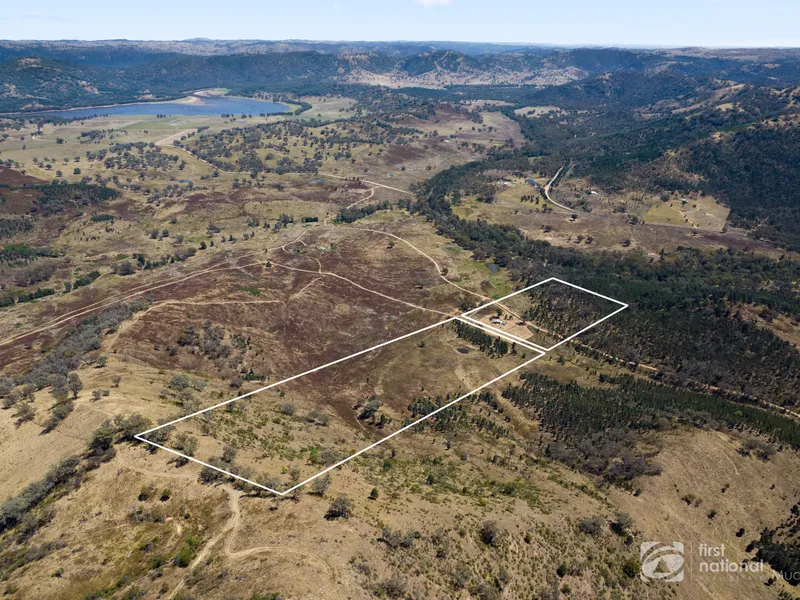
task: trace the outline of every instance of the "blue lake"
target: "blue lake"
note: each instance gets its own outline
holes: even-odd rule
[[[86,118],[95,116],[116,115],[124,116],[147,115],[166,115],[195,116],[231,114],[237,115],[248,114],[257,115],[282,113],[288,111],[289,107],[281,104],[248,98],[232,97],[211,97],[201,98],[202,102],[195,103],[157,102],[118,105],[107,107],[95,107],[56,111],[43,111],[29,114],[48,116],[55,116],[67,118]]]

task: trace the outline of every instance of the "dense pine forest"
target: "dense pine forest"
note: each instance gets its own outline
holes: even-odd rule
[[[522,385],[509,385],[503,393],[503,397],[541,423],[548,436],[539,438],[536,451],[597,476],[607,483],[624,486],[631,485],[637,477],[660,474],[656,456],[646,442],[648,434],[667,431],[679,424],[736,431],[744,435],[743,448],[752,442],[765,456],[785,444],[796,449],[800,443],[800,427],[794,421],[754,407],[744,406],[714,395],[700,394],[663,385],[630,375],[618,377],[601,377],[597,387],[587,387],[572,383],[562,384],[538,373],[524,374]],[[752,441],[747,434],[761,434],[774,441],[776,446],[758,440]]]
[[[412,210],[434,222],[439,230],[479,258],[492,258],[496,264],[508,267],[521,284],[531,284],[553,274],[591,289],[600,289],[631,306],[613,325],[587,335],[587,344],[630,361],[647,363],[659,367],[659,379],[690,388],[724,391],[741,398],[756,398],[787,406],[796,406],[800,384],[800,358],[789,343],[737,317],[737,303],[755,303],[787,314],[794,318],[800,317],[800,300],[794,290],[800,264],[791,260],[774,260],[746,252],[724,251],[708,253],[686,248],[663,254],[656,260],[639,253],[616,254],[606,252],[592,255],[528,239],[514,227],[461,219],[453,214],[451,198],[462,190],[463,181],[484,170],[510,167],[524,156],[500,156],[443,171],[420,186]]]

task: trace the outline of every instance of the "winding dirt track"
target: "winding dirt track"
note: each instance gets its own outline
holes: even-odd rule
[[[549,202],[562,209],[569,212],[574,212],[574,210],[557,202],[552,199],[549,193],[550,189],[552,185],[556,180],[567,165],[565,163],[559,170],[555,175],[544,187],[545,196]]]
[[[237,560],[261,553],[268,552],[273,552],[277,554],[300,556],[319,564],[328,573],[324,585],[317,590],[313,597],[319,599],[324,598],[336,578],[336,571],[329,563],[319,556],[311,553],[276,545],[259,546],[237,551],[232,550],[237,535],[242,523],[241,509],[239,503],[243,493],[224,484],[223,489],[228,493],[231,516],[220,531],[210,540],[205,544],[186,570],[188,574],[203,564],[207,559],[213,549],[222,539],[226,538],[223,550],[226,557],[231,560]],[[173,600],[185,585],[186,577],[184,577],[172,591],[167,600]],[[143,472],[142,470],[134,469],[138,472]],[[151,473],[155,475],[162,475],[157,473]]]
[[[374,186],[381,187],[402,193],[404,194],[413,195],[411,191],[405,190],[389,186],[375,182],[369,181],[365,179],[360,179],[360,181]],[[329,173],[319,172],[319,176],[320,175],[326,176],[342,180],[352,180],[354,179]]]
[[[31,335],[45,331],[66,323],[71,320],[99,310],[162,288],[177,284],[199,276],[213,272],[242,269],[243,265],[224,267],[216,265],[192,273],[184,277],[159,284],[143,284],[132,288],[125,293],[113,294],[108,298],[65,313],[57,318],[46,323],[39,327],[5,339],[0,341],[0,346],[9,344]],[[239,256],[236,260],[263,253],[263,250]]]
[[[227,486],[223,486],[225,490],[229,493],[229,498],[232,514],[231,519],[228,520],[221,531],[214,536],[211,540],[204,544],[200,551],[190,564],[186,570],[190,573],[204,562],[216,544],[229,532],[233,530],[236,524],[235,514],[233,511],[238,512],[238,500],[241,493]],[[178,584],[172,591],[168,597],[168,600],[173,600],[185,585],[186,577],[183,577]]]
[[[33,329],[0,340],[0,347],[65,324],[74,319],[169,286],[175,285],[206,274],[230,270],[238,270],[252,266],[264,265],[266,261],[258,261],[250,264],[227,266],[223,263],[210,266],[170,281],[155,284],[149,283],[135,286],[124,292],[113,294],[104,299],[67,312]],[[426,258],[434,265],[439,276],[447,283],[467,293],[489,300],[487,297],[462,287],[446,278],[440,265],[429,255],[406,240],[394,234],[385,231],[354,226],[354,229],[367,231],[391,237],[407,245]],[[347,278],[332,272],[323,272],[320,267],[318,274],[335,277],[347,282],[363,290],[417,309],[431,311],[423,307],[406,302],[365,287]],[[275,250],[286,250],[287,246],[299,242],[304,244],[301,239],[310,229],[305,229],[300,235],[282,245],[244,254],[235,258],[236,261]],[[279,265],[284,268],[314,273],[315,272]],[[404,191],[379,184],[373,184],[377,187],[384,187],[398,191]],[[374,195],[375,188],[371,188],[369,199]],[[444,315],[448,314],[440,311],[432,311]],[[265,301],[253,301],[252,303],[262,303]],[[341,179],[345,178],[331,175]],[[186,301],[187,305],[192,301]]]
[[[374,187],[367,190],[369,194],[363,198],[353,203],[346,207],[348,209],[352,208],[374,197],[376,187]]]
[[[228,493],[231,516],[220,531],[205,544],[186,570],[188,574],[203,564],[215,546],[227,535],[223,549],[225,556],[231,560],[236,560],[265,552],[273,552],[277,554],[287,554],[306,558],[320,565],[328,574],[325,584],[315,593],[315,598],[323,598],[336,578],[336,570],[326,561],[321,557],[314,554],[277,545],[260,546],[234,551],[233,547],[242,522],[240,499],[244,496],[243,492],[234,489],[227,485],[221,487]],[[127,462],[122,458],[121,453],[117,453],[116,460],[118,466],[134,472],[149,476],[196,481],[196,477],[187,473],[168,473],[136,467]],[[185,585],[184,577],[167,598],[173,600]]]
[[[258,262],[245,265],[224,266],[224,263],[211,266],[189,274],[183,277],[158,284],[149,283],[135,286],[124,292],[112,294],[106,299],[86,305],[80,308],[67,312],[37,328],[0,340],[0,347],[64,324],[71,320],[93,312],[168,286],[183,282],[208,273],[229,270],[238,270],[250,266],[261,265],[265,263]],[[298,236],[280,246],[268,248],[244,254],[233,259],[237,261],[277,249],[285,250],[286,246],[298,242],[310,230],[306,229]]]
[[[65,324],[74,319],[142,295],[204,275],[229,270],[239,270],[249,267],[266,265],[269,261],[273,265],[290,270],[318,274],[322,276],[338,278],[362,290],[410,307],[447,316],[450,314],[410,303],[366,287],[344,276],[328,271],[322,271],[321,264],[317,271],[287,266],[267,260],[240,265],[226,266],[222,264],[213,265],[180,278],[157,284],[144,284],[135,286],[123,293],[113,294],[105,299],[65,313],[37,328],[0,340],[0,347]],[[439,276],[449,284],[465,292],[489,300],[486,297],[457,285],[445,277],[439,264],[430,256],[406,240],[389,232],[358,227],[352,228],[385,235],[405,243],[430,261],[435,267]],[[281,250],[287,252],[286,247],[296,243],[306,244],[301,239],[310,229],[306,229],[297,237],[279,246],[267,248],[266,252]],[[273,303],[275,301],[208,301],[217,304]],[[205,302],[166,300],[158,304],[205,304]],[[264,249],[241,255],[234,260],[238,261],[256,255],[264,256]]]
[[[345,277],[332,272],[317,270],[317,271],[290,266],[271,261],[271,265],[289,270],[333,277],[344,281],[360,289],[374,294],[384,298],[413,308],[446,316],[451,314],[428,308],[401,300],[374,290],[365,287]]]
[[[155,142],[155,146],[173,147],[173,141],[179,141],[182,136],[197,132],[197,128],[191,128],[180,131]]]
[[[259,546],[237,551],[232,550],[234,543],[242,522],[241,512],[239,501],[241,494],[234,496],[232,490],[228,490],[230,494],[230,505],[232,512],[232,526],[230,534],[225,541],[224,552],[227,557],[234,560],[251,556],[255,554],[266,552],[273,552],[281,554],[290,554],[307,558],[321,565],[328,573],[327,582],[315,593],[315,598],[321,598],[325,594],[336,577],[336,571],[329,563],[317,555],[299,550],[291,549],[276,545]]]
[[[206,160],[198,156],[189,150],[183,147],[171,145],[168,146],[168,148],[176,150],[180,150],[188,154],[193,158],[208,165],[214,169],[222,173],[230,174],[234,174],[239,172],[232,171],[228,171],[218,167]]]
[[[443,270],[436,260],[422,250],[403,238],[389,232],[362,227],[354,226],[355,229],[376,233],[388,236],[397,240],[407,245],[431,262],[437,270],[437,274],[447,283],[455,287],[460,290],[488,301],[491,301],[491,298],[462,287],[446,278]]]

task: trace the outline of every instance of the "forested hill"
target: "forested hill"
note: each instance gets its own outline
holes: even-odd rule
[[[706,74],[688,74],[674,68],[658,71],[621,70],[539,90],[507,90],[495,96],[518,106],[558,106],[560,111],[536,119],[520,118],[510,109],[505,112],[518,121],[533,153],[549,155],[555,164],[573,163],[573,175],[589,177],[593,184],[612,192],[629,191],[660,194],[701,192],[713,196],[731,208],[730,222],[782,247],[798,251],[800,247],[800,110],[797,100],[800,90],[796,82],[788,84],[735,83]],[[752,66],[744,80],[758,79],[760,67]]]
[[[500,100],[507,104],[487,109],[501,110],[519,123],[528,151],[548,157],[554,163],[573,163],[575,176],[588,176],[594,185],[617,191],[627,189],[667,193],[703,190],[731,207],[731,222],[784,247],[800,251],[800,166],[797,135],[800,109],[800,50],[640,50],[605,48],[562,48],[450,43],[286,42],[189,40],[180,42],[0,42],[0,112],[30,112],[46,109],[178,98],[194,90],[221,87],[243,95],[267,92],[288,92],[294,95],[344,93],[368,105],[370,97],[382,93],[378,83],[400,89],[395,103],[477,100]],[[559,107],[537,119],[520,116],[519,109],[533,106]]]
[[[795,261],[769,259],[744,252],[720,251],[708,254],[686,247],[663,253],[657,261],[640,252],[588,254],[527,238],[518,228],[459,218],[452,210],[452,198],[459,197],[478,174],[514,169],[526,158],[521,155],[498,156],[442,171],[416,188],[417,201],[408,207],[436,224],[439,232],[478,257],[491,258],[494,263],[508,268],[518,282],[533,283],[552,273],[591,289],[601,289],[632,306],[602,331],[588,333],[583,340],[592,348],[616,355],[625,348],[625,360],[659,366],[658,380],[680,387],[726,392],[730,398],[750,402],[754,397],[796,409],[800,390],[800,356],[789,343],[739,317],[731,307],[740,303],[755,303],[796,318],[800,317],[800,297],[793,291],[800,269]],[[762,365],[768,363],[777,369],[766,373]]]
[[[522,51],[529,54],[548,54],[557,51],[554,47],[529,47],[523,44],[501,44],[495,43],[434,41],[420,42],[342,41],[283,40],[276,41],[254,40],[224,40],[190,39],[177,41],[108,40],[96,41],[0,41],[0,62],[20,58],[34,56],[93,66],[121,67],[153,61],[161,57],[181,55],[211,56],[250,53],[279,53],[311,51],[342,55],[351,54],[378,53],[395,57],[402,57],[442,50],[454,51],[469,55],[497,54]]]
[[[433,42],[425,43],[353,43],[225,41],[192,40],[180,42],[0,42],[0,112],[29,111],[51,108],[100,105],[118,102],[171,98],[201,88],[313,86],[349,83],[372,84],[389,81],[398,87],[445,87],[457,85],[508,86],[508,93],[533,95],[532,99],[544,101],[548,96],[535,97],[536,90],[560,84],[580,82],[557,93],[562,98],[568,90],[573,105],[593,102],[598,94],[615,93],[614,84],[634,84],[633,80],[607,80],[610,74],[622,73],[646,75],[650,96],[656,98],[673,90],[676,80],[690,81],[709,79],[773,86],[787,85],[800,81],[800,58],[794,51],[758,50],[742,56],[730,51],[667,51],[602,48],[564,49],[507,45]]]
[[[800,251],[800,130],[792,123],[750,128],[723,136],[715,140],[705,139],[691,146],[680,156],[685,168],[704,175],[707,191],[720,197],[732,208],[734,223],[748,227],[757,224],[759,235],[784,247]]]

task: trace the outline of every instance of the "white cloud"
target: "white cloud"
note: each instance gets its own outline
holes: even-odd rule
[[[452,0],[416,0],[418,4],[424,7],[428,7],[448,5],[452,4]]]

